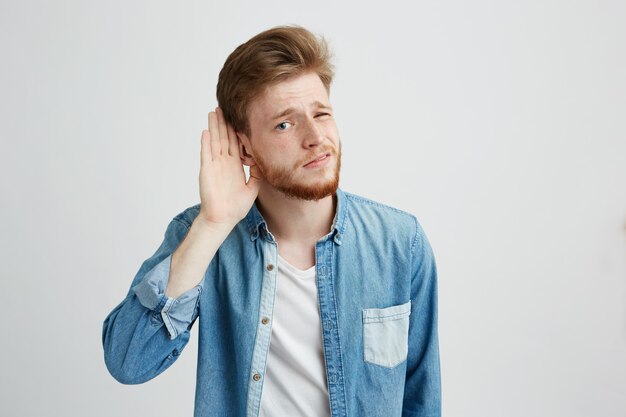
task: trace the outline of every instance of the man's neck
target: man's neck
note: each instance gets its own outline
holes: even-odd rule
[[[330,232],[336,209],[336,194],[316,201],[309,201],[287,197],[281,192],[264,183],[259,192],[257,200],[257,207],[266,221],[269,230],[277,240],[288,241],[316,241]]]

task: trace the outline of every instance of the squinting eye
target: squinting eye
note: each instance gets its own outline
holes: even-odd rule
[[[279,124],[275,127],[279,129],[277,130],[285,130],[286,128],[287,127],[282,128],[280,127],[285,125],[287,124],[291,124],[288,122],[283,122]]]

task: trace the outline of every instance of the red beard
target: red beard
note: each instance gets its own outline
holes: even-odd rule
[[[315,154],[309,155],[296,163],[293,169],[272,166],[264,160],[257,154],[255,160],[259,169],[269,184],[289,197],[305,200],[318,200],[331,195],[335,194],[339,184],[339,177],[341,162],[341,145],[336,152],[333,148],[318,149]],[[336,165],[334,175],[329,179],[325,179],[321,182],[308,185],[296,182],[293,177],[294,172],[323,152],[328,152],[332,157],[336,158]]]

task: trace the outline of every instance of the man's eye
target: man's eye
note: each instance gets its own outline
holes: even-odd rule
[[[286,125],[290,124],[290,122],[283,122],[279,124],[275,127],[279,130],[286,130]]]
[[[321,116],[330,116],[330,114],[328,113],[318,113],[316,116],[316,117]]]

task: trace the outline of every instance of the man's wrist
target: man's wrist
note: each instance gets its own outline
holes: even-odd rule
[[[193,221],[192,226],[198,229],[207,230],[211,231],[212,233],[223,234],[228,235],[232,229],[238,224],[235,222],[220,223],[207,220],[207,219],[202,216],[198,215]]]

